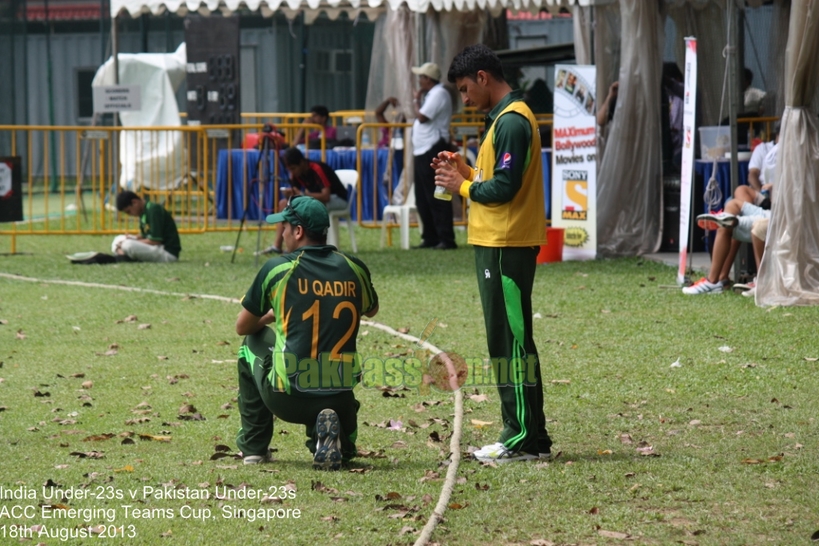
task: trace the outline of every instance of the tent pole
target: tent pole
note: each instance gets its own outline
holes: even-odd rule
[[[427,61],[426,43],[425,36],[425,14],[416,12],[414,14],[414,24],[415,36],[414,43],[415,61],[415,66],[419,66]]]
[[[29,90],[28,77],[29,73],[28,68],[28,25],[27,0],[23,0],[23,45],[23,82],[24,110],[23,121],[24,125],[29,125]]]
[[[301,56],[299,68],[300,68],[300,89],[301,87],[300,108],[300,112],[306,112],[307,88],[306,90],[307,78],[308,46],[309,40],[305,13],[302,9],[301,16],[301,23],[300,27],[301,33]]]
[[[17,111],[16,104],[16,56],[15,45],[16,37],[17,15],[17,2],[14,0],[12,3],[12,13],[10,35],[10,56],[11,78],[11,110],[12,116],[11,120],[12,124],[16,124]]]
[[[118,57],[119,49],[118,26],[118,16],[114,16],[112,19],[111,31],[112,43],[112,53],[114,68],[114,84],[119,85],[119,68]]]
[[[737,116],[739,105],[739,82],[737,62],[737,47],[738,13],[735,0],[728,0],[727,5],[728,43],[728,66],[729,72],[728,79],[729,109],[731,149],[730,170],[730,178],[731,196],[725,196],[731,199],[738,185],[739,179],[737,152]],[[738,283],[739,279],[741,259],[739,252],[734,261],[734,278]]]
[[[100,0],[100,9],[99,30],[100,40],[101,56],[101,60],[100,64],[104,64],[105,60],[105,51],[106,47],[105,40],[105,24],[104,20],[105,12],[105,0]]]

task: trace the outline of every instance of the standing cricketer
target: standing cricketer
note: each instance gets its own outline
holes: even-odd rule
[[[455,84],[465,104],[486,112],[484,133],[474,169],[468,166],[461,156],[443,153],[432,161],[436,172],[436,184],[471,200],[468,242],[474,246],[478,284],[485,321],[489,353],[500,395],[503,428],[498,442],[484,447],[472,454],[480,461],[508,462],[545,458],[551,455],[551,441],[545,427],[542,381],[537,351],[532,334],[532,310],[531,297],[539,246],[545,243],[545,219],[540,137],[536,120],[519,90],[513,90],[504,79],[500,59],[485,45],[474,45],[466,48],[453,59],[447,79]]]
[[[244,297],[236,323],[236,333],[246,336],[239,352],[239,407],[242,427],[237,438],[237,445],[242,450],[245,464],[256,464],[269,461],[269,445],[273,435],[273,418],[305,425],[314,468],[338,471],[342,462],[356,456],[357,414],[359,403],[352,392],[361,375],[360,362],[356,353],[356,340],[362,316],[372,317],[378,312],[378,298],[371,282],[369,269],[359,260],[325,244],[330,219],[325,205],[319,200],[306,196],[295,196],[282,211],[267,217],[269,223],[283,223],[283,238],[289,253],[267,260]]]

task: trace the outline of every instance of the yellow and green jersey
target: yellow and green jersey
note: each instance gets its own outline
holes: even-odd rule
[[[276,336],[275,346],[270,348],[272,355],[272,367],[268,377],[270,384],[277,390],[291,394],[328,395],[353,388],[360,378],[361,366],[356,350],[356,340],[361,316],[378,306],[378,297],[372,285],[369,269],[358,258],[344,254],[331,246],[307,246],[289,254],[269,260],[260,270],[242,302],[243,308],[259,318],[273,308],[277,320],[271,326],[275,328]],[[249,363],[254,358],[246,358]]]
[[[471,199],[468,242],[473,245],[489,247],[525,247],[545,245],[545,211],[540,136],[534,115],[523,100],[522,92],[517,90],[509,93],[486,116],[486,130],[482,139],[472,178],[461,186],[460,193],[463,197]]]

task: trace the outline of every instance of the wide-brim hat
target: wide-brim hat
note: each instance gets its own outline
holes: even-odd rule
[[[412,73],[419,75],[424,75],[436,81],[441,81],[441,71],[439,67],[436,63],[428,62],[420,66],[411,68]]]

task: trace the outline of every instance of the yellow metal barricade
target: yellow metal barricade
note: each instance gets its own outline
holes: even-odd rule
[[[132,127],[86,126],[0,126],[0,156],[17,156],[21,158],[23,221],[0,224],[0,235],[12,236],[12,253],[17,235],[89,235],[135,233],[139,221],[115,210],[116,194],[123,189],[130,189],[165,207],[176,218],[180,233],[199,233],[207,231],[234,231],[243,226],[242,218],[251,210],[254,218],[271,213],[282,198],[279,181],[285,169],[277,154],[268,154],[269,184],[261,188],[259,141],[264,142],[264,123],[271,122],[285,135],[295,135],[299,130],[320,132],[319,148],[321,160],[326,160],[326,139],[322,126],[300,122],[302,114],[263,114],[242,115],[245,120],[253,119],[255,123],[219,126]],[[394,150],[388,144],[395,132],[410,127],[409,123],[365,123],[357,124],[356,143],[356,167],[360,175],[373,182],[368,186],[360,185],[357,194],[357,224],[363,227],[380,228],[381,204],[391,203],[398,174],[391,171],[394,154],[407,154],[406,149]],[[474,160],[474,151],[483,130],[483,113],[468,112],[453,117],[452,134],[465,157]],[[763,123],[768,134],[774,118],[755,118],[748,121],[757,132]],[[551,118],[539,117],[545,144],[551,129]],[[367,221],[362,216],[364,191],[368,192],[366,202],[372,204]],[[456,216],[458,225],[466,225],[466,203],[461,203],[461,214]],[[342,120],[364,111],[335,112]],[[372,149],[372,162],[367,154],[366,168],[361,153]],[[403,188],[406,193],[413,181],[407,180]],[[274,228],[260,223],[259,228],[269,230]]]

